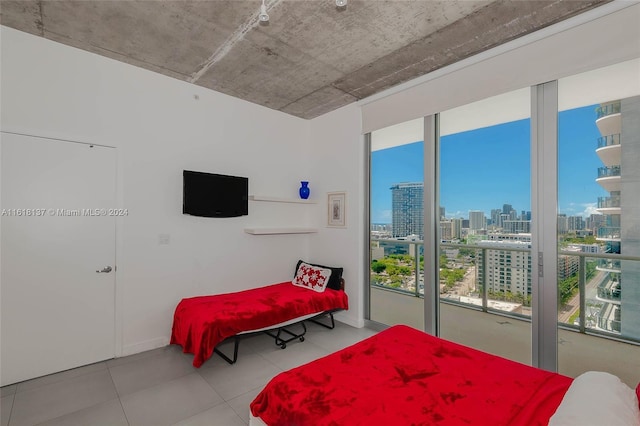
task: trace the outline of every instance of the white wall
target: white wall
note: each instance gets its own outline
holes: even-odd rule
[[[318,235],[311,240],[312,261],[331,266],[336,265],[344,267],[344,275],[350,308],[336,316],[339,320],[357,327],[363,327],[364,293],[363,289],[366,278],[363,273],[365,226],[363,219],[365,210],[364,199],[365,178],[364,174],[365,156],[364,138],[361,134],[360,108],[353,104],[322,116],[311,121],[311,156],[314,167],[314,182],[310,183],[323,199],[318,210],[320,216],[317,220],[321,225]],[[327,192],[346,191],[346,228],[327,228]]]
[[[315,183],[308,171],[310,122],[122,63],[11,29],[2,26],[1,111],[1,130],[117,147],[119,207],[128,208],[129,216],[120,219],[117,240],[117,352],[124,355],[168,344],[174,308],[181,298],[195,295],[234,291],[291,279],[296,259],[309,257],[309,245],[314,235],[253,236],[243,232],[244,227],[265,226],[279,220],[291,224],[304,224],[315,219],[314,208],[306,205],[272,205],[250,202],[249,216],[225,219],[201,218],[182,215],[182,169],[190,169],[249,177],[249,193],[296,198],[300,180],[311,180],[313,199]],[[170,234],[170,245],[159,245],[159,234]]]

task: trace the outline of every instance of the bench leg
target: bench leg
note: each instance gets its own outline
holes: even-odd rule
[[[217,354],[227,362],[230,364],[234,364],[237,360],[239,341],[239,336],[235,336],[234,339],[234,344],[233,359],[230,358],[219,350],[218,347],[214,348],[214,352]]]

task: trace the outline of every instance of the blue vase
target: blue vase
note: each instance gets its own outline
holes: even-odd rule
[[[310,194],[310,190],[308,186],[309,181],[301,181],[301,186],[299,189],[299,194],[301,199],[308,199]]]

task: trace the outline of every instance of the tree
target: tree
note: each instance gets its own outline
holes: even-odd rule
[[[473,258],[475,258],[476,253],[475,249],[465,248],[460,248],[459,251],[458,257],[462,257],[467,256]]]
[[[371,267],[372,271],[376,273],[380,273],[384,271],[385,271],[386,267],[387,267],[384,263],[378,262],[374,260]]]

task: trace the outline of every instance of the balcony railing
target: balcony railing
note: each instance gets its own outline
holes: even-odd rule
[[[590,334],[612,337],[635,343],[640,343],[636,336],[621,335],[620,306],[621,295],[620,268],[622,260],[640,262],[640,257],[605,253],[585,253],[559,250],[559,256],[578,257],[578,271],[566,280],[558,280],[558,294],[563,304],[558,316],[558,323],[561,327]],[[490,262],[502,262],[500,255],[504,254],[504,259],[511,255],[512,259],[524,256],[530,258],[530,248],[501,247],[497,248],[477,245],[465,245],[450,243],[440,243],[441,254],[448,250],[465,250],[462,259],[456,258],[455,262],[462,265],[467,259],[465,279],[472,279],[468,292],[441,294],[439,298],[441,302],[490,313],[510,316],[528,320],[531,316],[530,288],[532,280],[530,262],[503,268],[504,272]],[[423,246],[423,241],[376,240],[396,248],[404,246],[405,256],[402,261],[411,267],[404,279],[403,284],[394,288],[388,275],[371,272],[371,284],[373,288],[389,290],[397,294],[424,299],[424,275],[421,270],[420,253]],[[490,290],[502,280],[508,286],[514,278],[523,281],[522,294],[512,294],[507,291],[494,293]],[[444,286],[441,273],[440,289]],[[600,229],[619,229],[610,227]]]
[[[621,103],[619,102],[614,102],[609,104],[601,106],[597,108],[596,109],[597,119],[610,115],[618,113],[622,112],[621,111]]]
[[[371,277],[371,285],[384,288],[416,297],[423,297],[424,293],[424,275],[421,270],[420,261],[421,255],[423,251],[423,241],[419,240],[376,239],[377,245],[392,250],[392,255],[397,257],[404,256],[410,257],[410,261],[402,259],[398,269],[399,274],[394,273],[390,274],[386,270],[379,274],[372,272]],[[410,274],[401,274],[402,268],[410,268]]]
[[[620,239],[621,231],[620,233],[621,228],[619,227],[601,227],[597,229],[597,238],[604,239]]]
[[[616,271],[620,271],[621,265],[621,261],[619,260],[605,259],[599,259],[597,264],[597,268],[603,270]]]
[[[617,166],[605,167],[607,166],[598,168],[598,178],[611,177],[616,176],[620,176],[621,174],[621,166]]]
[[[609,146],[620,145],[621,141],[620,134],[615,134],[611,135],[605,136],[597,138],[598,148],[608,147]]]
[[[617,291],[617,289],[613,289],[601,287],[597,287],[597,297],[600,299],[604,300],[608,300],[616,302],[620,302],[621,298],[621,291]]]
[[[622,205],[620,204],[621,200],[620,195],[614,195],[616,196],[606,197],[598,197],[598,202],[597,207],[598,209],[609,208],[618,208]]]

